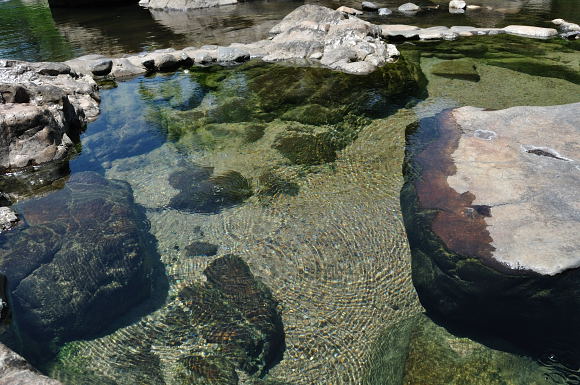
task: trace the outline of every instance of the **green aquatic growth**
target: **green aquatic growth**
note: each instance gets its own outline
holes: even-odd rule
[[[34,61],[40,60],[61,61],[68,60],[74,56],[74,52],[71,46],[57,28],[54,21],[48,4],[41,2],[33,4],[28,4],[17,0],[13,0],[3,5],[0,4],[0,25],[14,31],[21,31],[18,35],[18,39],[26,38],[28,41],[28,47],[20,41],[19,44],[14,46],[15,55],[27,60]],[[0,49],[0,54],[3,58],[10,57],[13,53],[9,50],[7,53]]]
[[[455,60],[446,60],[434,65],[432,68],[432,74],[439,76],[454,79],[461,79],[474,82],[479,82],[480,77],[477,71],[476,65],[471,59],[459,59]]]
[[[163,101],[172,93],[182,94],[182,83],[170,82],[161,89],[157,84],[142,90],[142,94],[148,105],[146,114],[149,121],[153,122],[185,151],[191,150],[234,151],[254,145],[273,149],[283,155],[293,165],[317,165],[335,161],[338,152],[354,141],[359,132],[375,118],[390,114],[410,96],[422,96],[425,79],[418,67],[410,61],[402,60],[395,64],[390,64],[369,75],[363,76],[350,75],[322,68],[293,67],[253,61],[237,67],[193,67],[184,79],[188,79],[199,87],[203,96],[198,105],[188,109],[180,110]],[[156,95],[157,87],[161,96]]]
[[[363,381],[363,385],[420,385],[424,384],[435,385],[461,384],[480,385],[546,385],[551,383],[546,377],[545,369],[532,359],[492,349],[467,338],[455,336],[423,314],[419,314],[396,325],[383,333],[376,342],[370,359],[366,375]]]
[[[535,76],[549,77],[562,79],[576,84],[580,84],[580,62],[579,58],[580,43],[576,41],[568,41],[563,39],[533,40],[521,37],[508,35],[472,37],[454,41],[426,42],[419,42],[414,45],[402,45],[400,49],[405,56],[407,52],[419,52],[420,56],[424,58],[434,57],[447,60],[466,58],[479,59],[476,61],[489,65],[496,66]]]

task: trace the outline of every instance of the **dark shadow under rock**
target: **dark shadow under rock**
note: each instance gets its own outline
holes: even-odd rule
[[[25,223],[11,232],[0,235],[0,272],[8,277],[10,301],[13,311],[15,332],[23,346],[17,349],[32,359],[46,358],[47,352],[70,340],[93,337],[105,330],[132,308],[153,295],[152,291],[159,274],[159,259],[154,242],[148,231],[148,223],[142,209],[134,203],[131,187],[125,182],[107,180],[95,173],[81,173],[72,176],[64,188],[43,198],[30,200],[13,206]]]
[[[193,168],[177,171],[170,175],[169,179],[172,186],[180,190],[178,194],[171,199],[169,206],[176,209],[202,213],[217,213],[226,208],[240,204],[249,197],[253,195],[252,187],[249,181],[237,171],[229,171],[217,176],[210,176],[210,169],[196,166],[191,167]]]

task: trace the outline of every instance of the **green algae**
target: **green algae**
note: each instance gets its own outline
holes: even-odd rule
[[[468,59],[458,59],[456,60],[449,60],[438,63],[432,67],[432,73],[435,75],[452,79],[459,79],[474,82],[478,82],[480,78],[474,62]]]
[[[455,336],[422,313],[399,323],[384,331],[375,344],[363,383],[365,385],[421,385],[425,384],[434,385],[462,384],[479,385],[546,385],[551,383],[546,377],[545,369],[532,359],[492,349],[467,338]]]

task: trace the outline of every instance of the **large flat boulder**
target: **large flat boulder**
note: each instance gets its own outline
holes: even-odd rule
[[[93,336],[109,327],[113,321],[150,296],[155,264],[154,246],[151,242],[143,211],[133,202],[132,192],[127,183],[107,180],[95,173],[81,173],[73,176],[63,189],[42,198],[30,200],[14,206],[23,223],[13,230],[0,235],[0,274],[7,276],[10,304],[19,334],[26,342],[22,348],[31,356],[37,354],[35,343],[43,347],[61,344],[69,340]]]
[[[161,9],[168,10],[185,11],[194,9],[207,8],[235,4],[239,1],[236,0],[142,0],[138,3],[142,6],[152,9]]]
[[[580,241],[577,235],[580,231],[580,181],[578,161],[580,157],[580,104],[545,107],[518,107],[497,111],[466,107],[444,112],[435,118],[425,119],[410,135],[405,187],[402,192],[402,202],[409,239],[413,255],[413,279],[422,302],[428,310],[447,319],[469,324],[513,340],[539,354],[555,352],[565,360],[577,360],[580,332],[577,327],[580,317]]]

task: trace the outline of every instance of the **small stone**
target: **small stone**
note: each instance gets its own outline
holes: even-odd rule
[[[406,3],[398,7],[398,10],[402,12],[417,12],[420,8],[420,7],[413,3]]]
[[[103,76],[107,75],[111,72],[113,64],[113,61],[110,59],[102,59],[94,62],[89,65],[89,68],[92,73],[96,76]]]
[[[218,250],[218,246],[207,242],[196,241],[186,247],[185,249],[188,256],[212,256],[216,255]]]
[[[377,11],[380,7],[374,3],[369,1],[363,1],[362,4],[362,8],[363,10],[372,11]]]
[[[387,16],[392,14],[392,11],[388,8],[381,8],[378,10],[378,14],[381,16]]]
[[[467,4],[466,9],[471,10],[476,10],[481,9],[481,6],[477,5],[468,5]]]
[[[362,11],[356,10],[356,9],[344,6],[342,6],[338,8],[337,11],[350,15],[362,15],[363,13]]]
[[[452,9],[462,9],[466,8],[466,2],[462,0],[451,0],[449,3],[449,8]]]

